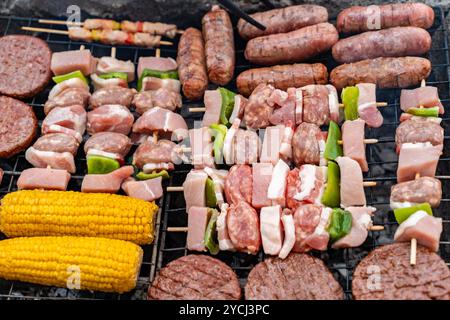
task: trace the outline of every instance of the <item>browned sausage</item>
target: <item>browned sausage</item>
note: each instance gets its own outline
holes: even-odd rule
[[[328,50],[338,41],[338,33],[335,27],[329,23],[322,23],[315,25],[306,27],[286,33],[264,36],[253,39],[248,42],[245,51],[245,55],[246,59],[255,64],[267,65],[271,65],[279,63],[288,63],[301,62]]]
[[[206,63],[209,80],[218,85],[226,85],[232,78],[234,73],[235,59],[233,29],[230,18],[227,12],[217,6],[213,6],[211,11],[206,14],[202,20],[202,25],[203,35],[205,42]]]
[[[399,26],[413,26],[426,29],[431,27],[434,22],[434,12],[432,8],[425,4],[421,3],[396,3],[398,4],[374,5],[366,7],[354,6],[341,11],[337,19],[337,27],[340,32],[348,33],[352,32],[362,32],[372,30],[382,29]]]
[[[340,63],[347,63],[380,57],[390,57],[411,56],[422,55],[428,52],[431,47],[431,36],[427,31],[421,28],[413,27],[396,27],[384,30],[367,32],[340,40],[333,46],[332,50],[333,58]]]
[[[398,58],[382,58],[370,59],[348,64],[341,65],[332,70],[330,77],[330,82],[339,90],[347,86],[351,86],[360,83],[375,83],[380,88],[404,88],[419,84],[422,79],[426,79],[430,74],[431,70],[431,62],[425,58],[415,57],[400,57]]]
[[[237,86],[240,93],[245,96],[249,96],[259,84],[269,84],[278,89],[286,91],[290,87],[300,87],[311,84],[326,84],[328,81],[328,74],[326,66],[320,63],[314,64],[304,64],[282,65],[277,65],[272,67],[268,67],[252,69],[247,70],[241,73],[237,78]]]
[[[239,20],[237,25],[238,31],[241,37],[247,40],[260,36],[280,33],[284,33],[299,29],[303,27],[329,21],[328,20],[328,12],[326,8],[318,5],[295,5],[252,14],[250,16],[265,26],[267,30],[261,30],[242,19]]]
[[[184,95],[190,100],[198,100],[202,98],[207,87],[208,83],[208,79],[206,71],[206,63],[203,38],[202,39],[202,34],[198,29],[192,28],[188,28],[184,32],[179,41],[177,60],[179,77]]]

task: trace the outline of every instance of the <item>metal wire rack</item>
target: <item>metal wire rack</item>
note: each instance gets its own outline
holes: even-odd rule
[[[378,186],[365,191],[369,204],[378,208],[374,223],[385,225],[385,232],[371,232],[368,239],[361,247],[341,250],[329,250],[325,252],[313,254],[323,259],[343,287],[347,298],[351,299],[351,282],[352,272],[357,263],[371,250],[378,245],[391,242],[395,231],[396,222],[389,212],[389,200],[390,188],[395,182],[396,162],[394,135],[400,114],[399,107],[399,90],[378,90],[378,101],[386,101],[390,106],[381,110],[385,119],[384,125],[377,129],[368,129],[365,135],[369,138],[379,138],[378,145],[368,145],[369,172],[365,175],[366,180],[378,181]],[[24,283],[0,280],[0,299],[75,299],[79,300],[104,299],[145,299],[147,288],[159,270],[169,262],[189,253],[186,248],[186,234],[166,232],[168,227],[182,227],[187,225],[187,217],[183,193],[165,193],[159,203],[160,209],[156,224],[157,235],[154,244],[144,247],[144,260],[140,273],[136,290],[123,295],[70,290],[66,289],[40,286]],[[443,9],[434,7],[436,15],[435,25],[430,31],[433,38],[433,47],[428,56],[433,65],[433,71],[427,82],[431,85],[438,86],[441,99],[446,108],[450,107],[450,83],[448,73],[449,60],[448,38]],[[66,36],[40,33],[35,35],[47,41],[53,51],[76,50],[83,44],[97,57],[109,55],[112,46],[96,43],[73,42]],[[221,252],[217,257],[225,262],[235,270],[243,287],[249,272],[256,264],[264,259],[264,253],[253,256],[239,253]],[[0,161],[0,166],[6,171],[0,189],[0,198],[9,192],[16,190],[17,178],[23,170],[30,167],[22,153],[10,159]],[[450,260],[450,214],[448,208],[450,200],[450,186],[448,180],[442,180],[444,193],[441,207],[434,213],[444,219],[444,230],[441,243],[440,253],[448,264]],[[34,18],[0,16],[0,34],[30,34],[19,29],[23,26],[49,27],[53,29],[64,29],[64,27],[39,24]],[[131,60],[136,64],[140,56],[153,56],[156,50],[124,46],[117,46],[117,58]],[[86,171],[85,156],[81,145],[76,157],[77,171],[69,183],[69,190],[80,190],[81,182]],[[236,36],[236,66],[235,75],[254,66],[248,64],[243,55],[244,42]],[[27,102],[33,107],[39,120],[44,118],[43,107],[51,86]],[[178,165],[166,185],[181,186],[192,166],[186,165]],[[184,99],[181,113],[191,128],[194,121],[201,119],[202,115],[189,113],[187,108],[201,106],[202,102],[189,102]],[[450,157],[446,142],[443,155],[439,163],[438,174],[445,178],[444,174],[450,171]],[[314,62],[324,62],[330,71],[336,65],[329,54],[315,58]],[[161,47],[161,56],[176,58],[177,40],[173,47]],[[445,130],[447,143],[450,119],[446,111],[442,124]],[[232,90],[236,89],[234,81],[227,87]]]
[[[370,251],[379,245],[391,243],[397,224],[389,207],[390,188],[396,183],[396,172],[398,159],[395,150],[395,130],[399,123],[400,109],[399,105],[400,89],[394,89],[377,90],[377,101],[384,101],[388,103],[388,107],[380,109],[384,117],[384,123],[381,128],[373,129],[366,129],[366,138],[379,138],[379,143],[372,145],[367,145],[367,158],[369,166],[369,172],[365,174],[365,181],[377,181],[377,186],[366,190],[367,204],[377,208],[374,224],[383,225],[386,229],[381,232],[370,232],[368,239],[361,247],[339,250],[330,250],[323,252],[312,252],[312,254],[323,259],[343,288],[347,299],[351,299],[351,288],[352,272],[361,259]],[[190,253],[186,248],[186,233],[167,232],[167,227],[182,227],[187,226],[187,216],[182,192],[171,192],[165,194],[165,204],[161,225],[161,232],[157,265],[157,272],[169,262],[182,256]],[[449,61],[448,34],[444,19],[445,14],[441,7],[434,8],[436,17],[434,26],[429,30],[432,36],[432,48],[427,57],[432,63],[432,72],[426,83],[438,87],[440,97],[445,108],[450,107],[450,85],[448,73]],[[440,207],[434,212],[436,216],[444,218],[444,227],[440,244],[440,253],[446,263],[450,265],[450,199],[450,176],[444,176],[450,170],[450,151],[448,146],[450,118],[447,111],[443,116],[442,125],[445,131],[445,140],[444,153],[440,159],[437,173],[443,184],[443,198]],[[255,256],[240,253],[220,252],[216,257],[229,265],[237,273],[242,287],[244,286],[249,272],[256,264],[265,258],[262,252]],[[245,70],[255,66],[248,64],[243,55],[244,42],[236,37],[237,57],[236,75]],[[183,183],[190,167],[177,169],[171,176],[170,186],[179,186]],[[337,65],[329,53],[316,58],[313,62],[322,62],[327,66],[329,71]],[[200,120],[202,115],[185,115]],[[231,83],[230,88],[235,90],[235,83]]]

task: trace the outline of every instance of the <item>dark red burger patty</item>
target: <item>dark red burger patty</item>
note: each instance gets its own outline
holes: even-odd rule
[[[9,35],[0,38],[0,94],[2,94],[21,99],[31,97],[43,90],[51,78],[51,72],[50,68],[52,52],[45,41],[35,37],[22,35]]]
[[[236,275],[232,269],[221,261],[206,255],[188,255],[171,262],[159,272],[148,292],[148,299],[153,300],[172,300],[176,299],[185,300],[238,300],[241,296],[241,291],[238,279]]]
[[[396,244],[387,245],[374,249],[367,257],[362,260],[356,268],[353,277],[352,285],[353,297],[359,300],[418,300],[439,299],[450,300],[450,271],[445,262],[435,253],[422,246],[418,246],[417,251],[417,259],[415,267],[410,265],[410,243],[394,243]]]
[[[342,300],[344,296],[343,290],[321,259],[316,258],[306,254],[291,253],[286,259],[274,258],[268,258],[254,267],[251,271],[248,277],[248,281],[245,287],[245,298],[248,300]]]
[[[37,119],[31,107],[21,101],[5,96],[0,96],[0,158],[8,158],[26,149],[30,145],[37,133]]]

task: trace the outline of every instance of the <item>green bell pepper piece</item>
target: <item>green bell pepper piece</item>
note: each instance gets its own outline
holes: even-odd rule
[[[328,207],[335,208],[339,207],[340,203],[340,170],[338,164],[333,161],[328,161],[327,177],[327,181],[326,188],[321,199],[322,204]]]
[[[206,206],[210,208],[215,208],[217,205],[217,201],[215,193],[214,184],[213,180],[211,178],[207,178],[205,186]]]
[[[138,180],[146,180],[153,179],[158,177],[162,177],[162,179],[168,179],[169,177],[169,175],[167,171],[166,170],[162,170],[158,172],[155,171],[151,173],[138,172],[135,176]]]
[[[100,75],[99,76],[100,78],[105,79],[111,79],[116,78],[124,80],[128,82],[128,74],[123,72],[110,72],[112,73],[108,73]]]
[[[175,70],[163,72],[164,71],[160,71],[148,69],[144,69],[138,81],[137,86],[138,91],[141,91],[144,77],[153,77],[163,79],[173,79],[178,80],[178,72]]]
[[[80,79],[87,84],[89,84],[89,83],[87,79],[83,74],[81,71],[77,70],[78,71],[74,71],[67,74],[55,76],[52,78],[55,83],[57,83],[57,84],[70,79],[74,78],[78,78]]]
[[[412,108],[408,109],[407,113],[411,114],[415,116],[430,117],[438,117],[439,115],[439,107],[434,107],[430,108]]]
[[[351,229],[352,225],[352,217],[351,213],[345,210],[339,208],[335,208],[332,213],[329,226],[328,226],[327,230],[330,236],[330,241],[335,242],[343,237],[349,233]]]
[[[225,88],[221,87],[219,89],[222,99],[222,103],[220,117],[220,123],[227,126],[229,126],[232,124],[228,121],[233,111],[234,107],[234,98],[236,94],[233,92]]]
[[[359,89],[355,86],[351,86],[344,88],[341,94],[342,103],[344,104],[344,110],[345,120],[354,120],[358,119],[359,115],[358,114],[358,107]]]
[[[343,155],[343,149],[341,145],[339,145],[338,140],[342,139],[341,131],[338,124],[333,121],[330,121],[327,139],[325,147],[324,154],[325,159],[330,160],[334,160],[338,157]]]
[[[88,155],[87,158],[87,162],[88,174],[106,174],[111,172],[120,168],[120,164],[117,160],[106,157],[94,155]]]
[[[432,216],[433,214],[432,209],[429,203],[422,203],[417,205],[409,207],[404,208],[394,209],[394,214],[397,221],[400,224],[409,218],[411,215],[420,210],[427,212],[428,214]]]
[[[217,220],[219,213],[217,210],[213,209],[207,209],[212,211],[211,212],[210,218],[205,232],[204,240],[205,246],[212,255],[216,255],[218,254],[220,250],[217,237],[217,232],[216,228]]]
[[[213,145],[215,162],[217,164],[221,164],[222,162],[222,157],[224,140],[228,130],[226,126],[221,124],[213,124],[208,127],[212,130],[211,134],[214,138],[214,147]]]

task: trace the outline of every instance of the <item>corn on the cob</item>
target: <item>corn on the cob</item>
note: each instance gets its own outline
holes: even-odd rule
[[[15,280],[72,289],[76,289],[123,293],[135,289],[143,254],[142,250],[138,245],[125,241],[101,238],[83,237],[34,237],[30,238],[17,238],[0,241],[0,277],[9,280]]]
[[[125,240],[140,244],[150,244],[154,238],[154,217],[159,207],[153,203],[120,195],[85,193],[66,191],[52,191],[24,190],[9,193],[1,200],[0,215],[0,230],[8,237],[62,236],[77,236],[100,237]]]

